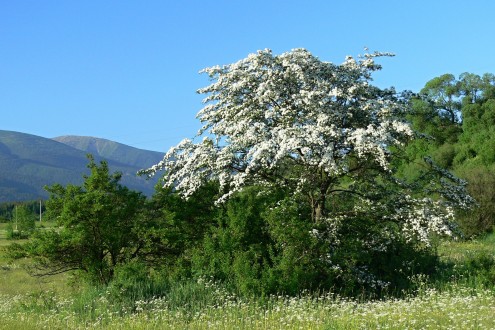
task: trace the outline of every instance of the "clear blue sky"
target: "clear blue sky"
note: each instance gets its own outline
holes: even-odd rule
[[[381,61],[384,67],[375,77],[375,83],[382,87],[395,86],[398,90],[409,89],[417,92],[428,80],[445,73],[495,73],[495,1],[488,0],[388,1],[382,0],[340,1],[332,0],[310,1],[273,0],[171,1],[102,1],[0,0],[0,129],[17,131],[48,137],[72,134],[105,138],[140,148],[165,152],[185,137],[192,137],[200,126],[195,116],[202,106],[201,99],[195,90],[208,84],[208,78],[197,73],[204,67],[232,63],[259,49],[270,48],[277,54],[299,47],[306,48],[322,60],[341,63],[346,55],[359,55],[366,46],[371,50],[395,52],[396,57]]]

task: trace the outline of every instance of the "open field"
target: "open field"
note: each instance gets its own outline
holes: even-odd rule
[[[481,256],[494,256],[495,235],[478,241],[442,243],[438,252],[445,261],[455,262],[461,270],[450,282],[438,284],[425,277],[417,277],[417,289],[413,292],[405,293],[401,299],[393,298],[376,301],[346,299],[330,293],[317,296],[303,295],[295,298],[274,296],[264,300],[239,298],[211,282],[186,283],[181,287],[175,288],[161,297],[135,301],[129,304],[119,300],[119,294],[107,288],[82,290],[69,286],[69,276],[63,275],[41,279],[30,277],[23,268],[29,261],[17,264],[9,262],[3,255],[0,259],[0,329],[98,329],[102,328],[109,329],[495,329],[495,294],[494,285],[487,285],[489,274],[480,281],[479,274],[471,278],[466,273],[466,268]],[[3,246],[9,243],[1,239]]]
[[[50,277],[39,278],[30,276],[26,270],[26,268],[29,264],[29,260],[23,260],[11,261],[6,258],[4,249],[14,241],[6,240],[7,234],[7,223],[0,223],[0,295],[4,297],[11,295],[19,295],[28,294],[37,291],[50,291],[61,292],[67,290],[67,280],[68,276],[66,274],[62,274]],[[27,240],[16,240],[16,242],[21,244]],[[54,225],[52,223],[43,225],[48,226],[50,227]]]
[[[10,243],[6,240],[7,238],[7,223],[0,223],[0,246],[4,246]]]
[[[495,235],[489,235],[481,240],[463,241],[459,242],[453,241],[449,241],[443,242],[439,247],[438,251],[441,258],[455,262],[459,263],[464,261],[476,255],[483,254],[495,255]]]

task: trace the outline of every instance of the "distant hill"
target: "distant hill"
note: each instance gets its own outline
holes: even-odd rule
[[[99,156],[105,159],[128,165],[144,168],[147,168],[157,163],[163,159],[164,154],[159,152],[143,150],[105,139],[85,136],[74,136],[70,135],[53,138],[53,140],[63,143],[67,145],[94,155]]]
[[[157,152],[138,149],[115,142],[96,138],[68,136],[51,139],[18,132],[0,130],[0,202],[30,200],[49,197],[42,187],[58,183],[65,185],[69,183],[78,184],[82,183],[82,175],[88,173],[86,153],[92,153],[97,161],[105,159],[112,171],[120,171],[123,175],[121,183],[131,189],[141,191],[147,195],[151,195],[157,180],[146,180],[145,178],[136,176],[136,172],[141,169],[146,168],[160,161],[164,155]]]

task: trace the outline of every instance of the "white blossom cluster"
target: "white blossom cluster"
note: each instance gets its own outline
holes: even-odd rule
[[[151,176],[161,169],[165,171],[164,184],[175,188],[186,198],[195,192],[206,180],[219,180],[221,195],[219,202],[226,200],[231,194],[251,184],[283,186],[296,193],[308,196],[314,210],[319,210],[333,191],[342,190],[340,179],[353,180],[371,167],[375,173],[391,174],[392,151],[415,137],[415,133],[403,119],[407,106],[393,90],[382,90],[370,84],[372,72],[381,69],[375,62],[375,57],[391,55],[383,53],[367,54],[356,59],[350,56],[340,65],[322,61],[304,49],[295,49],[277,56],[269,50],[260,51],[232,64],[207,68],[202,71],[210,77],[212,84],[197,91],[205,95],[204,106],[196,116],[204,124],[196,136],[203,139],[197,143],[187,139],[169,150],[162,161],[144,172]],[[398,208],[394,219],[405,224],[405,229],[426,242],[429,232],[449,233],[446,223],[453,217],[452,210],[440,202],[411,198],[408,208]],[[449,191],[459,195],[452,185]]]
[[[414,198],[408,195],[403,195],[404,200],[401,207],[396,210],[393,219],[402,225],[403,230],[408,240],[417,239],[426,245],[430,244],[431,233],[435,233],[441,235],[453,236],[451,225],[454,220],[454,209],[441,200],[433,200],[430,198]]]
[[[373,58],[382,54],[366,55],[359,60],[349,57],[340,66],[321,61],[304,49],[296,49],[275,57],[269,49],[261,51],[233,64],[208,68],[203,71],[211,77],[213,83],[197,92],[206,94],[205,107],[196,115],[204,125],[198,134],[208,136],[200,143],[196,144],[186,139],[168,152],[163,161],[148,170],[149,175],[161,169],[166,171],[166,184],[175,186],[187,197],[197,189],[202,180],[211,177],[219,178],[222,190],[232,193],[253,182],[259,183],[272,182],[277,179],[278,169],[288,163],[300,165],[310,173],[322,172],[330,177],[347,172],[350,157],[370,160],[385,169],[389,167],[388,148],[413,136],[413,132],[409,126],[397,118],[396,113],[402,111],[403,105],[390,95],[386,95],[368,83],[372,71],[379,69]],[[298,180],[301,176],[297,178],[298,186],[304,186],[304,180]]]
[[[390,284],[390,282],[383,281],[379,279],[370,272],[369,271],[366,266],[363,266],[358,268],[354,269],[355,275],[356,273],[356,279],[357,279],[359,283],[368,285],[373,288],[375,289],[380,288],[378,289],[383,289],[387,288]]]

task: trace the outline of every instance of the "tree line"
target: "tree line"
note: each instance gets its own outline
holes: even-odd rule
[[[466,237],[471,237],[492,231],[495,224],[495,123],[495,75],[488,73],[481,76],[471,73],[462,73],[457,80],[453,74],[445,74],[428,81],[418,95],[411,100],[411,112],[407,117],[414,129],[424,134],[428,138],[415,140],[408,147],[408,152],[415,161],[401,167],[405,174],[419,166],[417,161],[429,155],[441,166],[451,171],[468,182],[468,192],[476,199],[478,206],[466,212],[457,212],[457,222]]]

